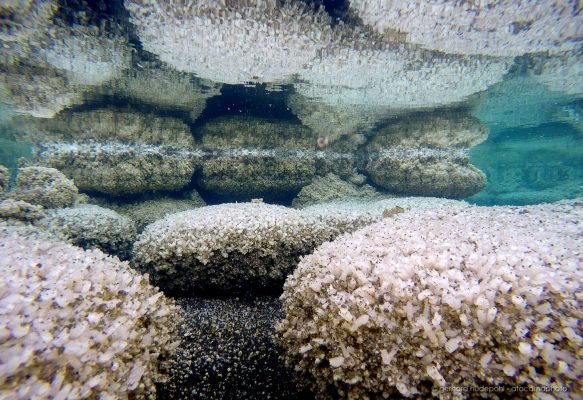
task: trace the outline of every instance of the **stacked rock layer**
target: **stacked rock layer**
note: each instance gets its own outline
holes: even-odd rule
[[[201,187],[215,195],[223,197],[250,199],[254,197],[263,198],[285,197],[295,194],[304,186],[310,183],[316,172],[314,149],[315,141],[310,130],[301,125],[286,122],[247,117],[223,117],[209,122],[201,128],[202,147],[209,156],[205,161],[198,182]]]
[[[440,113],[404,118],[397,122],[386,126],[367,144],[367,160],[365,169],[374,183],[384,189],[400,194],[457,198],[463,198],[479,192],[485,186],[485,175],[469,163],[467,153],[468,149],[486,139],[488,130],[476,119],[461,115]]]
[[[26,127],[21,136],[36,142],[36,157],[40,163],[59,169],[74,180],[79,189],[100,192],[114,195],[133,194],[151,190],[167,190],[180,189],[189,183],[196,167],[200,162],[200,156],[194,149],[194,140],[187,125],[177,119],[114,109],[103,109],[94,111],[60,114],[57,118],[49,120],[25,120]]]

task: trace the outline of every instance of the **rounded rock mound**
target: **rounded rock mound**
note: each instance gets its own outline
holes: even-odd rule
[[[367,171],[374,184],[381,188],[400,195],[435,197],[444,197],[454,199],[462,199],[477,193],[486,186],[486,177],[484,173],[469,163],[467,156],[461,152],[444,151],[439,149],[417,149],[395,148],[385,150],[370,158],[367,164]]]
[[[9,219],[27,221],[32,221],[37,220],[45,216],[44,210],[42,206],[33,205],[29,203],[20,200],[6,199],[0,201],[0,220]]]
[[[315,204],[323,203],[336,200],[349,199],[379,199],[382,195],[369,185],[359,185],[343,180],[335,174],[330,173],[325,176],[317,177],[308,185],[303,187],[292,202],[292,207],[297,208],[303,208]]]
[[[219,117],[205,124],[200,131],[202,137],[201,144],[204,150],[213,154],[213,158],[204,161],[197,184],[209,194],[220,199],[248,200],[259,197],[271,200],[276,199],[284,199],[297,194],[302,187],[310,183],[316,172],[316,164],[313,150],[314,140],[311,131],[300,124],[253,117]]]
[[[89,111],[65,112],[53,119],[20,119],[24,128],[18,134],[19,138],[32,141],[34,145],[34,158],[38,163],[58,169],[71,178],[80,190],[102,193],[117,196],[141,193],[145,191],[160,191],[181,189],[189,183],[195,170],[201,161],[201,154],[194,148],[195,142],[187,125],[177,118],[159,116],[149,113],[111,108]]]
[[[486,176],[470,163],[468,152],[470,148],[484,141],[488,135],[488,129],[476,119],[466,114],[442,113],[423,113],[407,118],[402,118],[382,128],[379,132],[366,146],[368,157],[365,168],[372,181],[379,187],[401,195],[444,197],[460,199],[470,196],[480,191],[486,185]]]
[[[167,292],[182,295],[208,291],[228,291],[269,290],[281,285],[286,276],[297,263],[301,255],[308,254],[316,247],[332,237],[333,230],[314,218],[303,216],[301,212],[285,207],[252,202],[224,204],[204,207],[170,215],[146,227],[134,245],[134,263],[143,271],[149,273],[154,282]]]
[[[166,357],[176,348],[175,331],[180,320],[176,314],[178,308],[142,276],[130,268],[128,264],[107,256],[98,250],[86,251],[68,244],[8,235],[0,240],[0,316],[0,342],[2,350],[0,361],[0,392],[9,399],[137,398],[146,397],[155,391],[154,381],[159,380],[158,359]]]
[[[467,203],[455,200],[441,198],[419,197],[394,197],[396,198],[378,199],[345,199],[312,205],[302,209],[302,213],[306,216],[314,217],[332,229],[336,230],[340,234],[351,233],[371,224],[378,222],[384,218],[391,218],[399,214],[413,210],[417,211],[438,208],[453,206],[462,207],[467,206]]]
[[[122,214],[128,217],[135,222],[138,232],[140,232],[148,225],[162,218],[167,215],[200,207],[206,206],[204,200],[195,192],[197,196],[190,199],[184,199],[164,198],[148,200],[124,205],[117,207],[118,211]]]
[[[78,190],[73,181],[67,178],[63,173],[56,169],[44,167],[27,167],[19,169],[15,187],[9,194],[12,199],[24,201],[34,205],[40,205],[46,208],[56,208],[65,207],[73,205],[78,194]]]
[[[502,57],[512,57],[530,53],[555,53],[576,48],[583,29],[581,28],[583,19],[577,2],[564,2],[540,1],[535,3],[507,0],[493,2],[477,2],[469,4],[448,0],[432,3],[418,0],[406,2],[391,0],[378,1],[374,0],[350,0],[350,8],[363,23],[381,34],[401,33],[406,42],[418,44],[422,47],[448,53],[471,55],[478,54]]]
[[[124,260],[130,258],[130,252],[132,244],[136,237],[136,227],[132,220],[112,210],[95,205],[85,204],[72,208],[60,209],[48,212],[46,217],[38,222],[37,226],[47,229],[51,233],[62,235],[72,243],[85,249],[97,248],[108,254],[115,255]]]
[[[580,379],[583,369],[580,353],[583,334],[581,327],[582,237],[581,221],[583,210],[576,201],[520,208],[508,207],[483,208],[472,206],[444,208],[403,213],[323,245],[312,254],[303,258],[295,272],[286,281],[282,298],[285,317],[278,325],[279,341],[287,350],[287,362],[313,375],[322,391],[332,390],[341,398],[377,398],[398,395],[420,398],[452,398],[457,394],[445,389],[455,387],[564,387],[568,392],[552,394],[564,398],[581,395]]]

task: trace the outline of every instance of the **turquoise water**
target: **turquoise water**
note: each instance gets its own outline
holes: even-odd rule
[[[583,137],[581,131],[581,100],[561,92],[551,91],[529,78],[517,77],[488,89],[485,101],[472,113],[488,125],[490,132],[488,139],[470,151],[470,156],[474,164],[487,174],[488,182],[484,190],[468,199],[470,202],[483,205],[522,204],[534,204],[581,196],[581,141]]]
[[[486,173],[488,182],[483,191],[467,199],[470,202],[481,205],[519,205],[558,201],[562,199],[581,197],[583,179],[582,175],[583,167],[582,159],[581,133],[568,124],[562,123],[548,123],[532,128],[518,128],[503,130],[496,136],[491,135],[488,140],[472,149],[470,156],[474,164]]]

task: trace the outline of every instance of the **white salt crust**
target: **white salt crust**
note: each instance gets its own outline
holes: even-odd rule
[[[301,210],[305,216],[316,218],[332,229],[336,229],[340,233],[353,232],[366,226],[383,220],[383,213],[399,207],[405,212],[413,210],[427,210],[452,206],[463,207],[468,206],[467,203],[449,199],[425,197],[396,197],[382,200],[374,199],[370,200],[364,199],[340,200],[318,204],[306,207]]]
[[[396,31],[406,34],[406,41],[420,45],[425,48],[460,54],[482,54],[498,56],[517,56],[527,53],[545,52],[554,53],[578,48],[583,30],[583,18],[581,12],[575,12],[577,6],[575,1],[565,1],[559,2],[547,0],[533,2],[525,0],[494,0],[463,2],[446,0],[424,1],[420,0],[406,1],[388,0],[350,0],[350,7],[365,23],[381,33]]]
[[[37,166],[35,167],[29,167],[19,168],[15,186],[9,194],[10,198],[27,202],[34,205],[39,205],[45,208],[58,208],[71,206],[75,201],[78,194],[78,190],[73,181],[69,179],[61,172],[54,168],[50,168]]]
[[[315,12],[298,2],[286,2],[282,5],[274,0],[224,2],[220,1],[202,1],[186,3],[176,0],[129,0],[125,3],[145,49],[158,55],[161,60],[180,70],[195,73],[200,77],[226,83],[235,84],[250,82],[269,82],[284,81],[317,56],[318,51],[324,47],[330,34],[329,18],[322,12]]]
[[[499,59],[450,55],[425,50],[370,32],[363,28],[340,24],[333,26],[331,19],[322,9],[314,10],[301,2],[268,0],[202,1],[187,3],[176,0],[129,0],[125,3],[145,49],[158,55],[160,59],[181,71],[192,72],[203,78],[231,84],[240,84],[250,82],[294,83],[298,93],[327,105],[342,108],[356,106],[411,109],[442,105],[465,100],[469,96],[501,80],[511,65],[510,59]]]
[[[351,398],[398,393],[408,397],[421,395],[422,381],[433,382],[433,395],[443,398],[457,397],[455,392],[438,390],[443,386],[509,385],[566,387],[569,392],[552,392],[557,398],[571,398],[583,395],[580,380],[583,370],[580,353],[583,340],[581,302],[583,230],[580,222],[583,216],[581,202],[573,201],[529,207],[500,207],[450,206],[434,209],[415,209],[389,218],[321,246],[311,255],[303,257],[297,269],[287,280],[282,297],[285,317],[278,325],[279,341],[287,351],[287,362],[315,376],[323,393],[329,384],[343,397]]]
[[[55,400],[92,398],[109,399],[141,398],[156,391],[153,381],[160,378],[157,370],[158,358],[166,356],[178,346],[174,333],[180,318],[177,307],[153,286],[149,285],[147,276],[141,275],[116,258],[109,257],[97,250],[85,251],[65,243],[19,237],[12,233],[0,238],[0,352],[0,398],[7,400],[50,399]]]
[[[385,48],[373,48],[366,40],[352,39],[355,41],[345,40],[330,45],[322,52],[322,56],[314,60],[298,73],[302,81],[294,85],[298,93],[306,97],[330,106],[342,108],[348,106],[383,107],[387,110],[406,109],[416,109],[441,106],[466,100],[470,95],[484,90],[503,79],[511,64],[508,59],[496,59],[476,56],[470,57],[462,57],[413,48],[405,44],[386,44]]]
[[[49,39],[44,40],[49,42],[43,45],[37,44],[33,58],[38,64],[45,62],[60,71],[65,71],[74,84],[93,85],[98,85],[121,75],[122,71],[131,67],[131,50],[126,37],[109,32],[104,28],[89,27],[74,24],[65,28],[53,25],[48,30]]]

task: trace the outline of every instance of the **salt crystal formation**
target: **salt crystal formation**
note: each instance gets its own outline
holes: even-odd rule
[[[65,71],[68,77],[76,84],[91,85],[97,85],[121,75],[122,71],[131,67],[131,50],[126,37],[109,28],[93,26],[55,24],[48,29],[47,38],[41,41],[30,58],[40,65],[49,65],[59,71]]]
[[[315,218],[323,223],[330,228],[340,233],[353,232],[366,226],[382,220],[387,215],[386,211],[401,208],[405,212],[412,210],[424,210],[440,208],[452,206],[462,207],[467,204],[458,201],[441,198],[417,197],[396,197],[386,199],[364,198],[342,199],[307,206],[301,210],[303,215],[308,217]]]
[[[26,221],[33,221],[44,217],[45,215],[42,206],[37,206],[20,200],[6,199],[1,201],[0,202],[0,219],[14,219]]]
[[[324,47],[330,31],[329,18],[323,11],[316,12],[300,2],[280,2],[273,0],[251,1],[205,1],[185,3],[179,0],[131,0],[124,3],[131,16],[131,21],[137,28],[138,34],[145,49],[159,56],[161,60],[182,71],[192,72],[203,78],[225,83],[234,84],[249,82],[273,82],[287,80],[306,63],[316,57],[318,51]]]
[[[373,106],[382,106],[389,109],[430,107],[458,102],[500,80],[510,67],[510,60],[475,57],[461,57],[422,50],[402,43],[401,35],[388,38],[365,29],[340,24],[332,28],[330,18],[321,10],[313,10],[300,2],[267,0],[255,2],[245,0],[224,2],[214,1],[197,2],[186,5],[179,1],[133,0],[125,3],[145,49],[158,55],[160,59],[181,71],[192,72],[203,78],[233,84],[249,82],[291,82],[301,95],[339,108],[338,113],[346,113],[349,106],[360,105],[364,112],[372,114],[360,119],[365,125],[384,113]],[[332,121],[332,109],[327,120]]]
[[[63,16],[75,6],[59,8],[58,1],[35,0],[3,2],[0,6],[3,28],[0,34],[0,45],[2,49],[0,60],[0,85],[4,93],[2,101],[16,112],[46,118],[50,118],[65,108],[83,102],[83,93],[91,87],[120,75],[123,70],[130,67],[132,53],[125,33],[119,24],[104,20],[98,25],[85,24],[89,18],[87,5],[79,5],[80,9],[72,15]],[[72,21],[83,21],[82,25]]]
[[[71,113],[63,113],[53,120],[25,120],[26,128],[21,130],[19,137],[28,138],[35,143],[35,157],[39,163],[59,169],[72,178],[81,190],[90,190],[115,195],[140,193],[147,190],[167,190],[180,189],[189,183],[200,159],[194,148],[194,140],[187,125],[177,119],[114,109],[104,109],[94,111]]]
[[[405,2],[396,0],[349,0],[350,7],[363,22],[383,34],[397,31],[405,36],[407,42],[418,44],[425,48],[460,54],[484,54],[498,56],[518,56],[526,53],[543,52],[554,52],[577,49],[578,41],[583,34],[583,18],[578,9],[581,5],[575,0],[559,2],[548,0],[534,2],[525,0],[480,1],[464,2],[446,0],[426,1],[418,0]]]
[[[378,198],[382,195],[369,185],[358,186],[349,182],[344,181],[334,174],[329,174],[323,177],[317,177],[308,185],[303,187],[292,203],[293,208],[302,208],[312,204],[322,203],[342,199],[366,198],[371,199]]]
[[[293,112],[308,126],[321,135],[328,135],[333,140],[341,136],[367,131],[386,120],[407,111],[456,104],[502,80],[511,66],[511,59],[476,56],[466,57],[423,50],[403,43],[401,38],[389,38],[376,35],[366,29],[342,26],[335,28],[333,38],[314,60],[304,66],[298,73],[299,81],[294,83],[295,93],[288,97],[288,103]]]
[[[97,398],[119,399],[144,398],[155,391],[154,381],[160,379],[157,369],[159,359],[165,357],[176,348],[175,328],[180,319],[177,314],[177,307],[143,277],[130,268],[128,264],[106,256],[99,251],[85,251],[63,243],[9,236],[0,240],[0,268],[2,275],[0,282],[0,344],[2,356],[0,360],[0,396],[6,400]]]
[[[57,8],[57,2],[54,0],[38,0],[20,1],[5,1],[0,4],[0,18],[2,22],[2,28],[0,31],[0,64],[11,64],[28,55],[31,50],[31,44],[36,42],[40,38],[44,36],[46,28],[50,25],[50,21]]]
[[[94,205],[80,205],[73,208],[60,209],[48,212],[46,217],[38,222],[37,226],[42,227],[52,233],[58,234],[66,238],[72,243],[85,249],[96,248],[110,255],[117,255],[121,260],[130,258],[131,246],[136,237],[136,227],[132,220],[112,210]]]
[[[468,150],[487,138],[487,128],[474,118],[456,114],[440,113],[406,117],[383,128],[366,146],[368,157],[365,168],[374,183],[382,188],[398,194],[456,198],[460,199],[479,192],[485,186],[485,175],[469,163]]]
[[[74,183],[58,170],[53,168],[39,167],[26,167],[19,168],[15,186],[9,194],[12,199],[24,201],[34,205],[39,205],[48,208],[59,208],[73,205],[78,194],[78,190]]]
[[[312,255],[306,256],[286,282],[283,297],[285,318],[278,325],[279,341],[287,350],[287,362],[313,375],[322,391],[332,388],[341,398],[360,398],[393,395],[451,398],[457,394],[439,388],[490,386],[567,387],[567,392],[552,392],[558,398],[574,398],[583,395],[580,378],[583,372],[580,350],[583,343],[581,299],[583,233],[580,222],[583,216],[583,209],[577,201],[519,208],[501,207],[450,206],[438,209],[405,212],[321,246]]]
[[[385,108],[387,113],[392,110],[409,110],[443,106],[464,101],[472,94],[485,90],[491,85],[501,81],[511,66],[511,60],[479,56],[463,57],[419,49],[402,43],[391,43],[375,37],[366,32],[348,31],[343,33],[322,52],[320,57],[314,60],[298,73],[301,81],[294,85],[297,92],[306,97],[328,105],[343,108],[352,105],[372,109]],[[374,114],[381,114],[377,110]]]
[[[271,289],[282,283],[288,273],[297,263],[300,256],[309,253],[317,246],[330,238],[334,231],[313,218],[305,217],[297,210],[257,202],[253,203],[230,203],[205,207],[170,215],[146,227],[134,245],[134,262],[139,269],[149,273],[155,283],[169,293],[190,294],[200,291],[251,291],[255,289]]]

